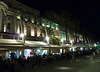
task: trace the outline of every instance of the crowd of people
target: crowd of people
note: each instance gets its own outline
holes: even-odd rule
[[[73,55],[75,56],[75,58],[82,55],[93,54],[91,53],[95,51],[93,49],[92,51],[88,51],[78,52],[69,52],[62,54],[56,54],[52,55],[52,54],[47,55],[45,54],[41,56],[42,55],[35,55],[31,57],[29,57],[26,59],[24,55],[24,57],[14,58],[14,54],[12,52],[11,54],[11,58],[7,59],[3,59],[3,56],[0,52],[0,69],[1,67],[0,71],[3,72],[23,72],[23,68],[28,66],[29,67],[36,68],[40,66],[41,65],[45,65],[49,63],[61,62],[65,60],[71,60]]]

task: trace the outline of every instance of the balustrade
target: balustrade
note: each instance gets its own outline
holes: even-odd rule
[[[18,36],[20,35],[16,34],[12,34],[0,33],[0,39],[13,39],[18,40],[22,40],[22,38]]]

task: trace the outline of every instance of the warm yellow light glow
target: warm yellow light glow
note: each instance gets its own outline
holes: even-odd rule
[[[20,34],[20,37],[24,37],[24,34]]]
[[[71,39],[70,43],[72,44],[73,41]]]
[[[25,34],[26,36],[27,34],[26,28],[24,32]]]
[[[26,21],[29,19],[25,18],[25,22]]]
[[[20,15],[16,16],[18,18],[16,19],[20,19]]]
[[[61,39],[61,42],[63,42],[63,39]]]
[[[6,32],[6,25],[4,25],[4,32]]]
[[[32,23],[34,23],[34,19],[32,19]]]
[[[17,32],[19,35],[20,32],[18,28]]]
[[[40,35],[41,34],[36,35],[39,37]]]
[[[49,41],[49,37],[47,35],[46,40]]]
[[[32,34],[33,37],[35,35],[33,31]]]

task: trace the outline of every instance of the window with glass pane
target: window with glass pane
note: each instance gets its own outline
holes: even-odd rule
[[[34,23],[34,19],[32,17],[32,23]]]
[[[51,24],[51,28],[54,29],[53,24]]]
[[[45,26],[50,27],[50,23],[46,23],[48,24]]]
[[[42,22],[42,26],[45,26],[44,22],[43,24]]]
[[[65,36],[65,32],[62,32],[61,30],[60,35],[61,33],[61,37],[64,41],[66,39]]]
[[[18,18],[16,19],[20,19],[20,15],[16,16]]]
[[[56,24],[56,30],[59,30],[59,26],[60,25]]]
[[[25,18],[25,22],[26,21],[29,19]]]

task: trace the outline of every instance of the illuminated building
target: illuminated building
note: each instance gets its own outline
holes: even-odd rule
[[[64,43],[68,41],[72,43],[75,41],[77,42],[81,40],[83,40],[82,37],[83,36],[78,36],[78,33],[75,32],[75,28],[78,26],[74,26],[76,25],[72,23],[67,25],[70,27],[68,27],[61,24],[63,24],[61,15],[58,14],[52,11],[52,14],[51,12],[48,12],[49,16],[47,15],[45,15],[49,17],[40,17],[40,12],[25,5],[16,1],[17,0],[3,0],[1,1],[0,2],[0,51],[1,53],[2,51],[6,58],[10,57],[10,55],[11,51],[15,51],[13,52],[17,53],[17,57],[25,55],[26,57],[28,56],[32,56],[34,52],[35,53],[43,55],[43,53],[49,54],[51,52],[58,52],[62,53],[62,46],[63,48],[62,44],[66,44],[68,43]],[[47,41],[49,42],[47,44],[45,38],[47,38],[47,40],[51,40],[51,38],[50,38],[51,36],[53,41],[55,37],[57,41],[60,41],[57,43],[52,43],[52,41]],[[54,47],[61,48],[61,49],[55,50],[54,51]],[[50,31],[52,34],[52,32],[54,33],[50,36]],[[76,34],[78,38],[76,39]],[[62,39],[62,43],[60,43],[60,42]],[[48,50],[51,49],[51,51]],[[49,14],[51,13],[51,15]]]

